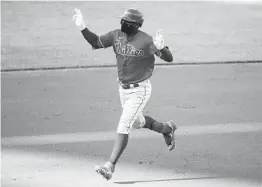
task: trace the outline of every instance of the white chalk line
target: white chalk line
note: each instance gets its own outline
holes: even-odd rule
[[[10,145],[8,146],[17,145],[43,145],[65,143],[85,142],[100,141],[106,141],[115,140],[116,135],[116,131],[106,131],[104,132],[93,132],[77,133],[57,134],[47,135],[29,136],[3,137],[1,141],[2,141],[2,145]],[[176,132],[176,136],[202,135],[209,134],[221,134],[253,132],[258,132],[262,131],[262,123],[230,123],[228,124],[202,125],[186,126],[179,126]],[[137,130],[133,130],[130,135],[130,139],[142,139],[155,138],[160,135],[156,133],[146,129],[139,129]]]

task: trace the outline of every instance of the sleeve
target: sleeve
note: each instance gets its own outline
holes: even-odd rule
[[[110,47],[113,45],[115,36],[116,34],[116,30],[112,31],[111,31],[105,34],[98,37],[98,44],[101,48],[105,48]]]
[[[153,42],[154,41],[150,42],[150,54],[153,54],[162,59],[165,60],[165,61],[170,59],[172,55],[170,52],[168,47],[166,45],[162,50],[158,50],[154,44]]]
[[[163,60],[167,62],[171,62],[173,61],[173,57],[172,53],[166,45],[162,50],[159,51],[159,50],[154,54],[156,55]]]
[[[154,40],[150,41],[149,46],[149,53],[153,55],[154,54],[156,54],[157,56],[157,53],[161,52],[156,48],[156,47],[153,42],[153,41]]]

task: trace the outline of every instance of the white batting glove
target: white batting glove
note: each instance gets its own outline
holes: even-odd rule
[[[162,30],[158,30],[155,36],[153,41],[154,43],[154,44],[158,50],[162,50],[164,47],[164,40],[163,36],[161,32],[162,32]]]
[[[84,22],[83,16],[80,10],[76,8],[74,10],[75,14],[73,16],[73,20],[78,28],[81,30],[85,29],[86,27],[85,23]]]

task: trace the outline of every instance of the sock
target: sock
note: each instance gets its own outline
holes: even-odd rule
[[[144,116],[146,121],[146,125],[145,123],[144,128],[147,128],[156,132],[164,134],[168,134],[171,133],[172,130],[171,127],[170,127],[166,124],[159,122],[153,119],[152,117],[148,116]]]

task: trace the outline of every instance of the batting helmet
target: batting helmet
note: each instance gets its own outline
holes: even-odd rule
[[[138,23],[140,27],[142,26],[144,21],[144,17],[142,13],[139,11],[135,9],[129,9],[125,10],[125,11],[123,16],[120,16],[121,19],[126,21],[131,22]]]

